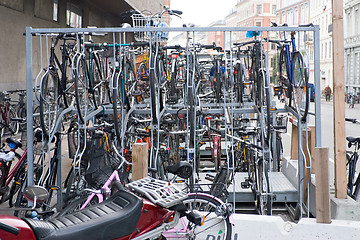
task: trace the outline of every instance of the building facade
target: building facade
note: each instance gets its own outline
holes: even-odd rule
[[[222,31],[215,31],[211,32],[207,32],[207,44],[211,44],[215,42],[216,46],[221,46],[224,50],[225,46],[225,33]],[[220,27],[225,27],[225,21],[223,20],[219,20],[217,21],[212,23],[207,27],[215,27],[213,28]]]
[[[332,90],[333,86],[333,73],[332,38],[332,4],[331,0],[311,0],[310,3],[310,21],[315,25],[319,25],[320,29],[320,57],[320,76],[320,88],[323,93],[325,87],[329,86]],[[314,58],[313,49],[313,45],[310,40],[310,62],[313,63]],[[310,73],[314,73],[314,66],[312,63],[310,66]],[[310,82],[314,82],[314,74],[310,74]]]
[[[357,94],[360,90],[360,26],[359,22],[360,18],[360,0],[346,0],[344,6],[344,26],[346,26],[344,29],[344,45],[345,53],[344,57],[345,65],[345,93]]]
[[[163,0],[142,1],[142,0],[79,0],[0,0],[0,30],[1,34],[0,41],[0,50],[1,54],[0,65],[0,91],[19,89],[24,89],[25,84],[25,38],[23,35],[26,27],[30,26],[34,28],[52,28],[83,27],[93,26],[100,27],[118,27],[122,22],[119,13],[133,9],[142,10],[147,9],[154,13],[160,12],[163,6]],[[39,55],[39,42],[38,38],[34,38],[33,46],[34,60],[34,64],[39,64],[35,58]]]
[[[239,0],[236,5],[237,19],[237,27],[249,27],[253,26],[262,27],[267,27],[271,26],[271,22],[276,22],[276,0]],[[246,41],[246,32],[240,32],[236,37],[236,41]]]
[[[277,24],[280,25],[286,24],[289,26],[295,26],[308,24],[310,21],[309,12],[310,14],[309,5],[309,0],[277,0],[277,8],[276,12]],[[296,36],[298,45],[297,48],[305,52],[306,42],[304,39],[304,32],[300,32]]]

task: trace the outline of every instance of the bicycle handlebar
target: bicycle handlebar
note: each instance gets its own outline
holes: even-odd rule
[[[354,118],[345,118],[345,122],[346,121],[354,123],[360,123],[360,121]]]

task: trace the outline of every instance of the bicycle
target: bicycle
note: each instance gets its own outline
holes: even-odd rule
[[[20,120],[17,115],[16,111],[11,105],[10,101],[11,99],[8,92],[5,91],[0,93],[0,114],[1,120],[0,124],[1,132],[1,136],[2,138],[5,134],[9,133],[13,135],[17,134],[19,130],[19,120]]]
[[[288,100],[287,104],[295,110],[299,115],[299,120],[305,123],[308,112],[310,98],[309,95],[309,89],[308,85],[309,75],[309,71],[308,67],[304,61],[303,54],[296,48],[295,39],[295,32],[290,32],[291,38],[290,42],[286,38],[286,32],[284,32],[284,40],[274,40],[266,39],[266,41],[273,42],[277,44],[280,51],[279,71],[280,75],[280,81],[284,88],[285,94]],[[271,26],[277,26],[274,22]],[[308,24],[310,25],[305,26],[312,26],[312,24]],[[287,24],[283,25],[287,27]],[[292,49],[290,52],[290,46]]]
[[[74,45],[65,42],[68,40],[74,40],[74,38],[62,33],[51,38],[52,40],[50,49],[49,64],[41,79],[40,84],[39,108],[40,118],[39,117],[40,126],[46,139],[49,139],[50,134],[55,130],[54,128],[61,108],[67,108],[73,104],[74,94],[74,81],[72,75],[69,76],[70,64]],[[64,40],[61,51],[62,57],[62,61],[61,64],[55,52],[55,49],[60,39]]]
[[[346,157],[348,169],[347,195],[349,196],[355,200],[359,199],[360,191],[360,173],[357,173],[357,177],[356,175],[356,168],[359,157],[359,155],[360,137],[351,137],[349,135],[346,139],[348,143],[348,148],[351,148],[353,146],[356,148],[353,150],[347,150],[346,153]],[[359,124],[360,122],[359,120],[355,119],[345,118],[346,121],[351,122],[355,124]]]

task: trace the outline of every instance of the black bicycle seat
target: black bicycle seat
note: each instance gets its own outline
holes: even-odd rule
[[[346,137],[346,140],[348,141],[348,145],[349,149],[353,144],[360,144],[360,137]]]
[[[192,168],[191,164],[185,161],[181,161],[177,163],[178,164],[168,166],[167,169],[169,172],[177,175],[182,178],[187,179],[192,175]]]
[[[18,140],[13,139],[11,138],[7,138],[6,141],[9,145],[11,143],[15,144],[15,149],[20,148],[22,147],[22,143]]]
[[[346,140],[351,143],[356,143],[354,142],[360,143],[360,137],[346,137]]]

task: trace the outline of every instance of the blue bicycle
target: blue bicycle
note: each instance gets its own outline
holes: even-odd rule
[[[279,71],[280,74],[279,77],[280,82],[283,87],[285,95],[288,98],[287,105],[295,110],[299,114],[299,118],[302,122],[306,121],[307,116],[309,107],[309,93],[310,91],[308,83],[309,75],[309,71],[304,60],[303,56],[301,52],[297,50],[295,42],[295,33],[294,31],[290,33],[291,37],[291,41],[286,39],[286,35],[284,32],[284,40],[269,40],[269,41],[277,43],[280,50]],[[311,24],[306,26],[313,26]],[[274,23],[273,26],[277,26]]]

